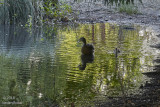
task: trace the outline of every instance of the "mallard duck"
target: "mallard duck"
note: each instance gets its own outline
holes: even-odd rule
[[[90,44],[88,44],[86,43],[86,39],[83,37],[81,37],[79,41],[82,41],[83,43],[83,45],[81,49],[82,54],[87,55],[92,55],[94,51],[94,46]]]

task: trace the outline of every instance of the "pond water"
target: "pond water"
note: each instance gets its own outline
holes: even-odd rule
[[[102,100],[106,96],[111,97],[124,96],[133,92],[142,84],[145,78],[141,73],[149,70],[152,65],[153,56],[142,51],[143,49],[144,43],[149,41],[149,33],[143,28],[139,26],[122,26],[114,24],[104,23],[97,23],[95,24],[86,24],[66,25],[44,26],[40,28],[30,29],[25,29],[24,27],[10,26],[0,26],[0,64],[0,95],[1,103],[5,106],[12,104],[17,107],[17,105],[30,106],[58,106],[63,107],[70,106],[83,107],[95,105],[95,100]],[[93,44],[95,49],[94,56],[85,56],[81,55],[81,49],[82,43],[78,41],[80,37],[85,37],[88,43]],[[120,52],[116,53],[117,48]]]

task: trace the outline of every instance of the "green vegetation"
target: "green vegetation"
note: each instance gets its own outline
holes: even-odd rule
[[[0,23],[12,24],[16,24],[16,22],[20,22],[18,23],[23,24],[27,21],[28,18],[28,15],[31,15],[32,11],[32,6],[29,0],[5,0],[3,5],[0,6],[0,19],[1,17]]]
[[[129,14],[138,14],[139,12],[137,7],[132,4],[121,4],[118,8],[119,13],[120,12],[123,12]]]
[[[57,1],[55,5],[55,3],[47,3],[49,2],[45,3],[45,7],[41,9],[44,9],[44,13],[46,14],[45,20],[46,19],[47,21],[54,18],[56,21],[60,20],[58,21],[63,21],[63,20],[65,17],[67,22],[69,19],[67,19],[67,15],[69,15],[72,11],[71,6],[67,5],[65,2],[61,2],[57,3]]]
[[[69,20],[67,16],[69,14],[73,11],[72,10],[70,6],[63,2],[59,2],[58,0],[13,0],[6,0],[2,3],[1,1],[0,8],[0,23],[7,24],[20,24],[25,25],[27,21],[27,26],[31,26],[32,24],[37,25],[43,24],[43,22],[52,22],[52,20],[61,21],[67,21]],[[61,20],[64,19],[66,20]]]
[[[68,17],[72,12],[72,8],[66,3],[61,1],[55,0],[1,0],[0,5],[0,23],[3,24],[13,24],[26,25],[27,27],[31,27],[33,23],[33,25],[43,25],[41,24],[46,23],[50,22],[53,23],[56,21],[69,22],[67,21],[73,20]],[[125,12],[128,14],[134,14],[138,13],[138,9],[134,6],[134,0],[105,0],[105,3],[109,5],[109,4],[117,6],[119,11],[121,12]],[[141,0],[138,1],[142,2]]]

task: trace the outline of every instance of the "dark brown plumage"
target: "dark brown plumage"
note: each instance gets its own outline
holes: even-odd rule
[[[88,44],[87,45],[86,40],[83,36],[82,38],[81,36],[80,41],[84,42],[83,43],[83,45],[81,49],[82,54],[87,55],[92,55],[94,51],[94,46],[90,44]]]

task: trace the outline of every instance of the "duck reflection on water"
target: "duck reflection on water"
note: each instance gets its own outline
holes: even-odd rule
[[[86,39],[83,37],[81,37],[79,41],[83,42],[83,45],[81,49],[82,54],[81,55],[81,65],[79,65],[79,69],[81,70],[85,70],[87,62],[88,63],[92,63],[94,59],[94,46],[92,44],[88,44],[86,43]]]
[[[92,63],[94,60],[94,55],[93,54],[91,55],[86,55],[82,54],[81,57],[81,65],[79,65],[79,69],[81,70],[85,70],[87,62],[88,63]]]

